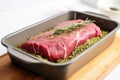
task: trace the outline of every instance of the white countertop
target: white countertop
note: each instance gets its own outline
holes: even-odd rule
[[[49,17],[58,13],[65,10],[70,10],[87,11],[98,12],[99,14],[99,12],[96,7],[96,3],[97,0],[92,0],[94,1],[96,2],[94,2],[90,1],[90,3],[87,3],[91,5],[92,3],[93,7],[92,5],[91,7],[84,4],[80,2],[82,0],[69,0],[69,2],[64,0],[50,0],[52,1],[48,0],[9,0],[11,1],[5,0],[0,0],[0,29],[1,27],[0,32],[1,32],[0,36],[0,40],[1,39],[8,34],[13,32],[22,28],[30,25],[34,23]],[[114,70],[109,76],[104,79],[106,80],[120,80],[120,77],[115,75],[115,74],[119,74],[117,70],[119,70],[120,72],[119,68],[120,70],[120,64],[117,69],[114,69]],[[7,52],[7,49],[3,46],[0,44],[0,55],[2,55]],[[118,30],[118,33],[120,33],[120,30]],[[111,79],[110,78],[110,77],[115,77]],[[84,0],[84,2],[86,1],[88,0]],[[116,73],[114,74],[112,73]],[[117,76],[117,79],[116,78]]]

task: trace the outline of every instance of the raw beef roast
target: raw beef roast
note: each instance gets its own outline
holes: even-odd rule
[[[87,24],[78,28],[73,31],[69,33],[66,33],[58,35],[52,35],[52,33],[54,30],[55,29],[48,31],[47,31],[38,35],[37,35],[26,41],[22,43],[19,47],[31,53],[37,54],[42,56],[54,62],[59,59],[63,59],[69,56],[71,53],[75,48],[76,47],[82,44],[92,37],[101,36],[101,32],[99,27],[93,23],[88,23],[90,24]],[[82,20],[78,19],[80,20],[73,20],[67,21],[60,23],[55,27],[60,28],[61,28],[65,26],[68,27],[72,25],[73,24],[82,22]]]

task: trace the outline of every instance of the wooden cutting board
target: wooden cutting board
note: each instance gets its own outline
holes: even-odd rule
[[[92,60],[82,68],[79,70],[68,79],[69,80],[103,80],[111,71],[116,65],[120,63],[120,35],[116,34],[115,40],[114,41],[111,46],[110,46],[103,52]],[[8,55],[9,54],[5,55],[1,57],[0,58],[0,80],[45,80],[44,78],[31,72],[27,71],[26,70],[22,68],[17,66],[17,65],[12,64],[10,59]]]

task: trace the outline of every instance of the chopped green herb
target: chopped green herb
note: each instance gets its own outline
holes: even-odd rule
[[[110,10],[117,11],[119,11],[120,9],[119,9],[116,7],[111,7]]]

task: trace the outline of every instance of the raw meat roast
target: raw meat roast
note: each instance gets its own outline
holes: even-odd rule
[[[60,59],[64,59],[64,58],[68,57],[75,48],[76,47],[82,44],[88,40],[88,39],[99,36],[103,35],[101,33],[101,32],[100,28],[95,24],[93,23],[89,23],[74,30],[69,33],[65,33],[58,35],[52,35],[52,33],[55,29],[48,31],[44,32],[33,37],[28,40],[27,40],[19,45],[20,48],[25,50],[25,51],[39,55],[48,59],[51,61],[55,62]],[[58,24],[55,28],[61,28],[65,26],[68,27],[76,23],[79,23],[83,21],[84,20],[79,19],[77,20],[72,20],[63,22]]]

